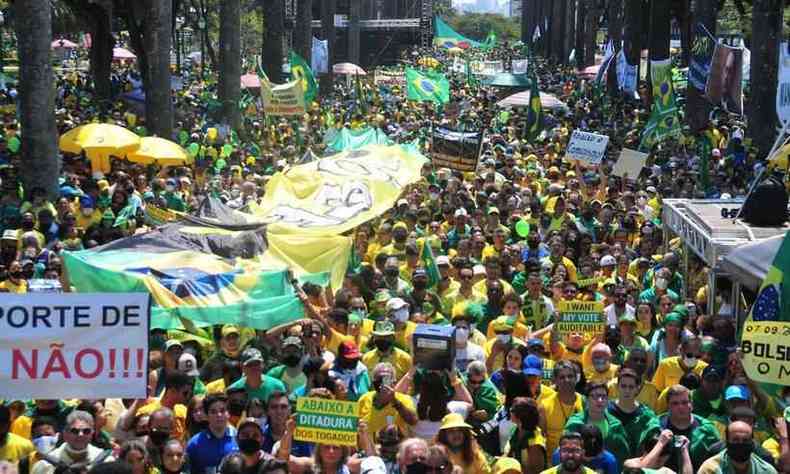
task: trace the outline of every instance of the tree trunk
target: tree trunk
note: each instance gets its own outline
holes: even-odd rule
[[[704,96],[704,92],[699,90],[689,83],[686,90],[685,117],[692,131],[699,131],[707,125],[711,106],[707,99]],[[716,32],[716,20],[717,12],[716,8],[717,0],[697,0],[696,5],[696,9],[692,14],[691,36],[690,41],[692,46],[696,36],[696,23],[702,23],[715,38]]]
[[[144,43],[148,64],[148,77],[146,87],[146,126],[149,132],[163,138],[172,139],[173,117],[173,109],[171,95],[170,54],[172,34],[172,0],[145,0]]]
[[[328,72],[320,77],[321,83],[319,89],[323,94],[331,94],[333,90],[333,72],[334,56],[336,37],[336,33],[334,23],[334,17],[336,10],[336,0],[321,0],[322,32],[323,39],[327,41]]]
[[[759,150],[759,156],[764,156],[770,151],[776,136],[776,127],[778,123],[778,118],[776,112],[776,101],[778,74],[778,50],[782,29],[783,0],[754,0],[752,14],[751,80],[751,96],[748,106],[749,130],[755,144]]]
[[[690,6],[688,2],[675,0],[675,17],[680,30],[681,50],[681,67],[688,67],[690,55],[692,36],[692,19],[690,11]]]
[[[585,19],[587,15],[588,9],[587,0],[578,0],[577,3],[576,30],[574,47],[576,51],[575,62],[576,67],[580,69],[584,67],[585,57],[585,27],[586,23]]]
[[[562,60],[562,64],[570,64],[569,57],[572,50],[576,48],[577,25],[576,18],[577,10],[576,6],[577,0],[567,0],[566,17],[565,40],[565,56]]]
[[[360,56],[360,0],[349,0],[348,29],[348,61],[354,64],[359,64]]]
[[[531,38],[531,34],[530,27],[532,23],[532,5],[534,2],[534,0],[522,0],[521,13],[521,34],[520,38],[523,44],[528,44]]]
[[[551,57],[558,63],[562,63],[564,59],[567,55],[564,50],[565,38],[565,18],[566,0],[554,0],[552,6],[552,11],[551,28],[552,32],[551,53]]]
[[[627,61],[631,65],[635,65],[639,67],[641,59],[641,51],[643,47],[642,37],[643,39],[642,26],[645,5],[643,1],[635,0],[627,0],[625,4],[624,14],[625,20],[624,36],[625,42],[624,47]]]
[[[14,3],[15,25],[18,44],[19,70],[18,103],[21,127],[21,155],[25,161],[20,171],[27,196],[34,187],[42,187],[53,202],[58,196],[58,178],[60,174],[60,163],[57,144],[58,135],[55,118],[55,99],[54,76],[50,55],[52,36],[52,21],[49,0],[28,0]]]
[[[234,129],[238,129],[240,124],[240,112],[238,104],[240,97],[241,58],[240,51],[241,19],[240,0],[222,0],[220,7],[220,59],[218,96],[222,106],[223,119]]]
[[[309,63],[311,62],[312,50],[312,0],[297,0],[298,4],[294,37],[294,50]]]
[[[599,10],[597,6],[597,0],[586,0],[586,7],[584,35],[584,67],[595,65],[595,55],[597,48],[597,34],[599,22]]]
[[[608,22],[608,35],[613,44],[615,56],[608,70],[607,83],[610,90],[615,95],[618,89],[617,78],[617,55],[621,49],[622,41],[623,13],[623,0],[608,0],[607,10]]]
[[[100,110],[104,112],[108,111],[112,100],[112,90],[110,77],[111,73],[111,67],[115,42],[112,33],[112,4],[108,3],[107,8],[103,8],[98,2],[87,5],[92,13],[92,20],[90,24],[90,30],[92,42],[90,52],[90,68],[94,84],[95,101],[100,105]]]
[[[671,21],[670,6],[670,0],[652,0],[652,4],[650,17],[651,21],[650,26],[650,38],[649,43],[650,51],[649,56],[650,60],[664,60],[669,58],[670,52]]]
[[[283,83],[282,76],[283,52],[283,39],[285,30],[284,23],[284,7],[283,0],[266,0],[264,14],[265,21],[264,32],[262,58],[262,64],[265,72],[270,80],[275,83]]]

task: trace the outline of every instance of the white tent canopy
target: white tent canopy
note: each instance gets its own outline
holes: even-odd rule
[[[759,289],[767,273],[773,262],[777,252],[786,235],[779,235],[767,239],[742,245],[732,250],[722,258],[722,270],[729,274],[732,279],[736,280],[746,287],[754,291]]]

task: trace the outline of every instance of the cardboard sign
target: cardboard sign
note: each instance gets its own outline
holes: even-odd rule
[[[316,443],[351,446],[357,446],[357,440],[359,416],[359,406],[357,402],[340,401],[320,398],[300,397],[297,399],[295,440]]]
[[[630,179],[637,179],[648,158],[648,154],[629,149],[623,149],[620,154],[618,160],[614,166],[612,174],[619,177],[623,177],[627,174]]]
[[[466,172],[475,171],[477,167],[482,136],[481,132],[461,132],[439,127],[434,130],[433,139],[433,146],[431,156],[434,166],[438,168],[446,167],[457,171]]]
[[[261,94],[263,101],[264,113],[268,115],[277,116],[302,116],[305,112],[305,92],[303,88],[301,80],[297,79],[281,85],[274,85],[265,80],[261,80]]]
[[[609,140],[609,136],[588,132],[574,130],[570,139],[566,152],[567,158],[575,159],[595,165],[599,164],[602,160]]]
[[[768,321],[759,322],[751,321],[746,321],[743,328],[741,346],[741,351],[743,355],[742,363],[749,378],[755,381],[786,386],[790,385],[790,322]]]
[[[558,332],[564,336],[574,333],[595,335],[604,333],[605,328],[605,324],[603,316],[604,307],[602,302],[572,301],[562,301],[559,306],[560,320],[556,323]]]
[[[4,295],[0,300],[0,399],[144,398],[147,394],[150,296],[145,293],[61,294],[38,293],[33,295]]]

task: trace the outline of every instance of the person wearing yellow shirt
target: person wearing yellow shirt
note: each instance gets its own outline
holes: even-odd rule
[[[399,277],[405,281],[410,281],[413,273],[420,263],[419,252],[416,244],[412,243],[407,243],[405,249],[405,262],[399,266]]]
[[[379,227],[375,235],[375,239],[370,241],[369,240],[367,251],[364,257],[364,261],[372,265],[381,249],[387,246],[391,243],[392,235],[392,228],[391,224],[384,222]]]
[[[406,243],[408,236],[408,226],[403,222],[397,222],[392,229],[392,242],[389,244],[381,248],[380,252],[383,252],[389,256],[397,257],[400,264],[406,263]]]
[[[483,348],[486,356],[486,367],[489,373],[493,373],[505,366],[505,358],[511,346],[518,345],[526,345],[522,340],[513,337],[514,327],[513,323],[507,316],[500,316],[490,323],[489,327],[493,327],[495,337],[487,341]]]
[[[491,257],[501,257],[501,252],[505,249],[508,232],[507,228],[499,224],[498,224],[493,233],[493,243],[485,246],[482,252],[483,261]],[[496,216],[498,220],[498,210]]]
[[[84,231],[101,222],[102,212],[97,209],[95,205],[95,202],[91,196],[85,195],[80,197],[76,206],[72,206],[76,219],[75,223],[76,227],[80,228]]]
[[[165,381],[165,390],[161,398],[153,398],[143,402],[136,400],[129,408],[128,413],[120,423],[122,430],[127,431],[131,430],[131,423],[139,416],[152,414],[161,407],[166,407],[173,411],[174,417],[174,425],[172,437],[185,443],[187,434],[186,424],[187,410],[186,405],[193,395],[193,378],[183,373],[175,371],[167,371]]]
[[[442,418],[438,434],[436,436],[436,444],[446,447],[453,466],[461,468],[464,473],[488,474],[491,472],[491,467],[483,451],[476,442],[472,426],[465,422],[461,414],[449,413]]]
[[[561,265],[566,268],[568,280],[572,282],[577,282],[577,269],[573,261],[564,256],[565,249],[565,245],[560,237],[554,237],[551,241],[550,246],[551,254],[543,259],[541,263],[551,263],[552,266]]]
[[[629,353],[622,367],[634,370],[641,379],[641,388],[636,398],[638,402],[648,407],[656,413],[662,413],[657,409],[658,403],[659,393],[651,381],[645,379],[645,375],[648,365],[649,358],[645,349],[639,348],[633,348]],[[619,389],[616,378],[607,383],[610,399],[619,399]]]
[[[522,322],[523,318],[520,310],[522,303],[521,297],[514,293],[504,295],[502,310],[504,314],[502,316],[507,317],[514,327],[513,336],[524,341],[530,338],[531,328],[527,326]],[[487,339],[491,339],[495,337],[495,332],[493,326],[489,324],[486,334]]]
[[[27,293],[27,283],[23,276],[21,263],[15,260],[9,265],[8,272],[8,278],[4,281],[0,282],[0,293],[4,292],[20,294]]]
[[[0,405],[0,459],[15,464],[35,451],[34,445],[28,439],[10,432],[11,420],[11,411],[6,405]]]
[[[584,356],[582,360],[585,372],[585,377],[588,383],[599,383],[606,384],[616,377],[619,366],[611,363],[612,355],[610,347],[603,343],[596,343],[591,350],[591,366],[587,365]]]
[[[411,431],[411,427],[417,423],[417,417],[416,408],[411,397],[404,393],[396,392],[393,388],[397,379],[395,377],[395,370],[391,363],[377,363],[372,372],[372,390],[365,393],[359,398],[360,419],[365,421],[368,426],[368,432],[374,436],[374,441],[378,441],[376,438],[381,430],[389,425],[396,425],[403,434],[407,436]]]
[[[701,359],[701,340],[695,336],[689,336],[684,338],[679,349],[681,355],[664,358],[660,361],[653,378],[653,383],[659,392],[678,383],[683,375],[688,372],[693,372],[701,376],[703,370],[708,364]]]
[[[371,344],[375,348],[363,354],[362,361],[370,373],[373,373],[374,368],[381,363],[390,363],[394,368],[395,372],[395,376],[398,380],[406,374],[412,365],[412,357],[405,351],[395,347],[395,326],[390,320],[381,320],[375,322],[372,334]]]
[[[436,288],[436,293],[440,300],[442,306],[441,313],[445,315],[452,315],[452,310],[455,303],[455,299],[458,295],[461,286],[459,282],[452,278],[450,274],[450,258],[444,255],[440,255],[435,259],[440,278]]]
[[[410,311],[409,304],[401,298],[396,297],[389,300],[386,304],[386,313],[389,320],[394,324],[395,338],[395,345],[405,351],[411,353],[412,336],[417,326],[414,322],[410,321]]]
[[[557,363],[554,368],[554,382],[557,390],[555,394],[546,398],[539,403],[540,413],[540,427],[546,438],[546,453],[552,453],[558,447],[561,435],[569,418],[574,414],[584,412],[583,397],[575,391],[577,380],[577,368],[573,363],[564,360]]]
[[[485,278],[484,278],[473,285],[472,291],[475,296],[480,299],[485,299],[487,296],[489,282],[498,281],[502,286],[504,294],[514,293],[512,287],[506,280],[500,278],[501,271],[500,258],[493,256],[487,258],[484,263],[485,273]]]

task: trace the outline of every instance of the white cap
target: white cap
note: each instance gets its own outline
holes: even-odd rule
[[[455,211],[454,215],[455,217],[464,216],[464,217],[468,215],[468,214],[465,208],[459,208]]]
[[[370,456],[362,459],[360,467],[360,472],[367,474],[386,474],[387,470],[386,466],[382,458],[374,456]]]
[[[409,204],[407,200],[405,199],[401,199],[397,201],[397,207],[401,207],[399,206],[404,205],[408,206]]]
[[[440,256],[436,257],[435,262],[437,266],[440,265],[450,265],[450,260],[448,256],[441,255],[443,256]]]
[[[656,190],[655,186],[648,186],[646,189],[647,192],[650,193],[655,193],[657,192],[657,188]]]
[[[396,297],[389,300],[386,305],[386,311],[396,311],[404,307],[408,306],[408,303],[401,298]]]
[[[486,273],[485,266],[481,264],[478,264],[473,266],[473,275],[485,275]]]
[[[177,366],[178,370],[183,373],[189,376],[199,376],[199,372],[197,369],[197,363],[196,359],[192,354],[185,352],[179,358]]]
[[[606,255],[600,259],[600,265],[601,267],[608,266],[615,266],[616,264],[616,259],[611,255]]]

